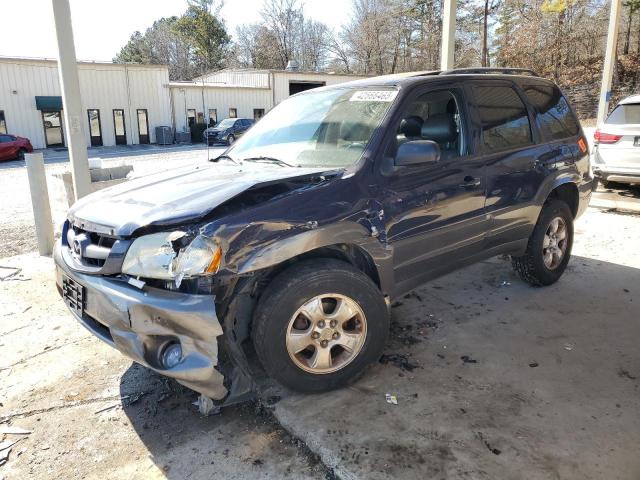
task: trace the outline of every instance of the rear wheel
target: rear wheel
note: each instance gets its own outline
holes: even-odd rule
[[[518,257],[512,257],[512,266],[524,281],[536,286],[544,286],[553,284],[562,276],[570,258],[573,239],[573,216],[567,204],[559,200],[551,200],[545,204],[529,241],[525,255]]]
[[[380,357],[388,334],[389,324],[388,312],[382,294],[368,277],[345,262],[329,259],[319,259],[302,262],[291,267],[274,279],[264,292],[256,309],[252,334],[255,348],[262,365],[270,376],[291,389],[303,392],[318,392],[338,388],[357,378],[367,365],[375,361]]]

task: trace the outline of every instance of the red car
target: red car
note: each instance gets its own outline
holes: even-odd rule
[[[30,140],[25,138],[7,134],[0,134],[0,161],[18,159],[23,160],[25,153],[31,153],[33,150]]]

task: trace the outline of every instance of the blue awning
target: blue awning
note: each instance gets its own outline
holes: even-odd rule
[[[46,111],[48,110],[59,111],[63,109],[62,96],[35,96],[37,110]]]

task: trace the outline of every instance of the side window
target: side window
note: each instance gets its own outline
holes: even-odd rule
[[[526,108],[524,104],[514,89],[506,86],[480,86],[474,88],[476,103],[482,124],[483,137],[482,142],[485,152],[496,152],[526,146],[532,144],[532,137],[531,128]]]
[[[578,134],[579,130],[579,126],[569,106],[567,101],[562,95],[559,89],[551,86],[531,84],[524,87],[525,92],[531,104],[535,107],[539,126],[545,139],[550,140],[556,140],[574,136]]]
[[[10,141],[9,137],[5,135],[0,135],[0,143],[6,143]]]
[[[442,91],[428,92],[416,98],[405,110],[396,133],[396,147],[406,142],[414,140],[430,140],[435,142],[439,145],[441,152],[441,158],[445,160],[459,157],[463,154],[465,147],[463,140],[462,124],[458,101],[453,93],[447,89]]]

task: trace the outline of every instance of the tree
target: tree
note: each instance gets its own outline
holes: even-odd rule
[[[630,48],[631,28],[633,21],[634,16],[637,11],[640,11],[640,0],[628,0],[623,2],[623,6],[628,8],[629,13],[629,17],[627,23],[627,27],[623,52],[625,55],[629,54]],[[640,34],[639,36],[638,53],[640,53]]]
[[[146,30],[144,34],[138,31],[133,34],[128,42],[114,58],[114,62],[121,63],[164,64],[169,65],[169,74],[171,80],[189,79],[198,74],[190,59],[190,45],[174,31],[178,17],[169,17],[155,21],[151,27]]]
[[[296,47],[300,48],[300,43],[304,20],[303,11],[297,0],[267,0],[261,13],[265,25],[272,33],[275,37],[276,41],[277,52],[280,62],[280,67],[285,68],[290,60],[295,60]]]
[[[209,11],[212,0],[191,0],[187,10],[175,23],[175,30],[191,48],[194,63],[201,74],[211,70],[223,68],[227,48],[230,42],[230,38],[223,23]]]

